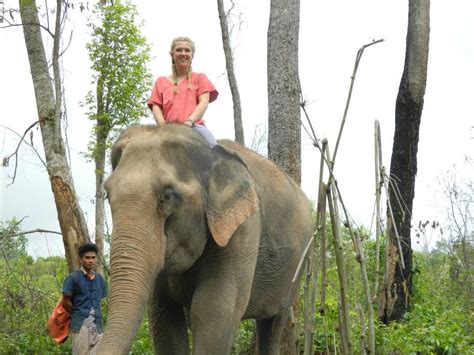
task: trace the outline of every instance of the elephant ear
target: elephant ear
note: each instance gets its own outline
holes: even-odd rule
[[[226,246],[237,228],[250,217],[259,211],[259,201],[254,182],[248,171],[246,166],[236,153],[217,145],[214,149],[218,152],[219,158],[213,163],[209,184],[209,195],[206,210],[208,225],[215,242],[222,247]]]

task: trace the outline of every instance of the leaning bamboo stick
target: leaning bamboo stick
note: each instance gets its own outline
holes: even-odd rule
[[[341,325],[340,329],[341,331],[341,340],[343,352],[345,354],[352,354],[351,334],[351,330],[349,312],[347,277],[344,259],[342,240],[340,236],[339,221],[339,216],[337,206],[337,194],[333,192],[335,191],[334,185],[331,185],[327,190],[327,200],[330,213],[333,236],[334,249],[336,260],[338,275],[339,279],[340,295],[341,313],[340,317]]]
[[[323,189],[324,195],[322,196],[321,205],[322,203],[321,210],[322,214],[320,219],[325,222],[323,223],[321,230],[321,288],[320,311],[321,316],[325,316],[326,293],[326,289],[328,284],[327,267],[327,259],[326,255],[327,251],[327,241],[325,224],[326,218],[326,199],[325,199],[327,192],[327,188],[325,184]]]
[[[364,51],[368,47],[383,41],[383,39],[378,39],[380,40],[375,40],[368,44],[364,45],[358,50],[355,61],[353,71],[351,78],[350,88],[349,89],[343,116],[336,143],[334,151],[333,159],[335,160],[338,150],[339,144],[341,140],[342,132],[345,124],[351,98],[357,72],[360,61]]]
[[[388,189],[386,185],[384,185],[385,190],[386,192],[387,200],[387,204],[389,212],[389,215],[392,222],[391,225],[392,226],[395,233],[400,259],[400,263],[402,268],[404,269],[405,267],[404,259],[402,251],[400,239],[401,239],[397,228],[395,219],[392,207]],[[386,243],[390,242],[389,241],[390,235],[388,232],[386,238]]]
[[[305,315],[304,332],[305,336],[304,349],[304,355],[311,355],[313,352],[314,326],[315,322],[315,307],[317,279],[318,272],[316,258],[317,260],[317,243],[313,242],[313,250],[309,257],[307,277],[306,275],[304,290]],[[321,230],[325,228],[325,220],[321,217],[326,215],[323,209],[325,209],[325,201],[326,195],[325,190],[325,186],[323,182],[324,168],[324,155],[327,144],[327,140],[323,141],[323,145],[320,163],[320,171],[318,184],[319,188],[316,223],[316,228],[313,237],[321,234]]]
[[[373,290],[373,294],[372,298],[374,302],[377,298],[378,292],[379,279],[380,267],[380,248],[381,226],[381,190],[383,185],[384,177],[382,162],[382,151],[380,131],[380,125],[378,120],[375,121],[374,138],[375,166],[376,200],[376,226],[375,230],[376,236],[376,243],[375,266],[375,282]]]
[[[355,238],[357,244],[358,252],[360,256],[359,260],[361,275],[363,286],[365,292],[365,296],[367,304],[367,310],[368,322],[367,320],[368,333],[369,351],[371,355],[375,355],[375,335],[373,307],[372,298],[368,279],[367,274],[367,262],[362,244],[358,233],[356,233]],[[365,325],[362,322],[361,326]],[[365,349],[361,349],[362,352]]]
[[[312,350],[312,346],[314,330],[314,305],[310,304],[312,287],[311,281],[312,279],[312,269],[314,261],[311,255],[308,259],[306,276],[304,286],[304,355],[310,355]]]
[[[359,318],[361,325],[361,333],[359,339],[360,343],[361,355],[363,355],[367,354],[366,349],[365,336],[366,332],[365,321],[365,317],[362,306],[358,303],[356,306],[357,313],[358,311]]]
[[[334,189],[334,193],[337,193],[341,203],[344,214],[348,224],[348,228],[352,241],[353,241],[354,251],[356,255],[356,259],[359,263],[360,267],[361,277],[364,289],[367,306],[368,321],[369,335],[369,340],[370,350],[372,354],[375,354],[375,334],[373,312],[373,305],[367,273],[367,261],[365,256],[365,252],[359,237],[358,233],[355,233],[351,225],[348,212],[342,200],[339,189]],[[338,211],[337,207],[335,211]]]

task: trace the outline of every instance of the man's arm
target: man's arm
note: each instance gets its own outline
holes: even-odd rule
[[[63,306],[65,309],[69,314],[72,314],[73,306],[71,296],[65,295],[63,295]]]

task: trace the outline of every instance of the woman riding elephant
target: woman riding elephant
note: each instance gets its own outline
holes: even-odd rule
[[[169,124],[161,126],[133,126],[124,131],[117,140],[112,153],[113,172],[105,184],[112,212],[113,226],[111,245],[111,285],[107,325],[99,353],[127,355],[147,305],[155,352],[162,354],[189,354],[188,325],[192,333],[193,354],[229,354],[236,331],[242,319],[256,318],[258,350],[262,354],[278,354],[279,340],[288,309],[298,289],[298,281],[291,282],[312,232],[311,208],[307,198],[294,181],[269,160],[236,143],[226,140],[211,148],[200,135],[185,125]],[[189,312],[186,320],[185,309]]]

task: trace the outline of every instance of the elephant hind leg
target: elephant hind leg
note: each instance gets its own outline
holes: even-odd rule
[[[150,325],[150,332],[154,343],[155,353],[171,355],[176,354],[189,354],[189,344],[187,330],[187,326],[183,306],[168,299],[156,298],[150,301],[149,315]]]
[[[256,320],[257,332],[257,339],[258,355],[276,355],[280,354],[280,340],[285,322],[288,316],[288,310],[284,310],[279,313],[269,318]]]

